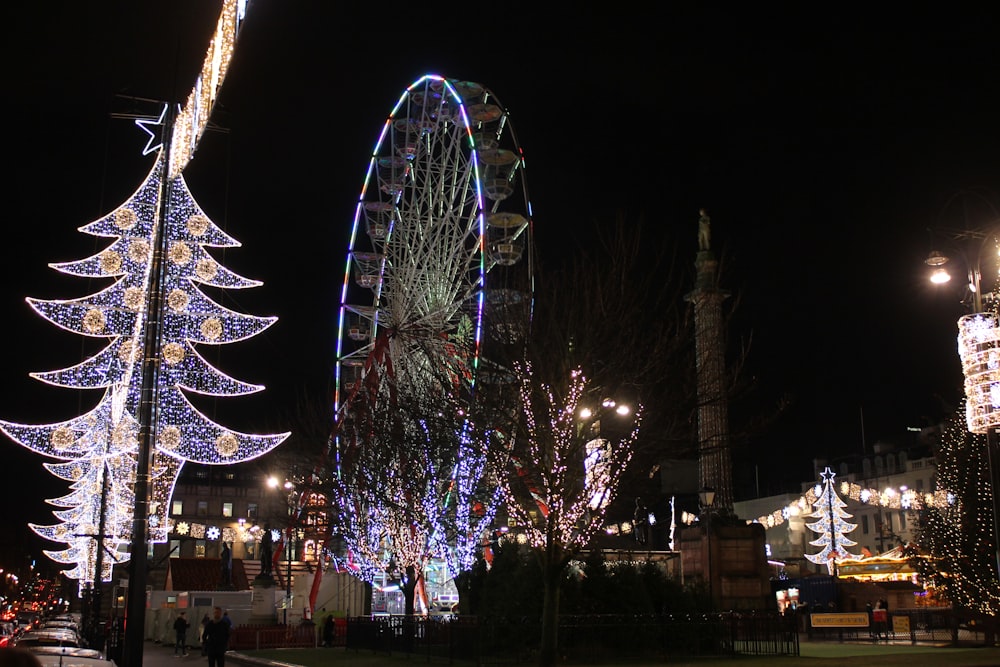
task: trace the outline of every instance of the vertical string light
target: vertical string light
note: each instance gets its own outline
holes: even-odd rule
[[[916,561],[922,581],[929,590],[940,592],[942,597],[958,607],[976,610],[988,616],[996,616],[1000,611],[1000,584],[993,565],[989,525],[991,520],[992,496],[988,476],[987,455],[984,435],[969,432],[961,416],[957,415],[947,424],[941,439],[936,471],[938,487],[948,500],[927,509],[918,541],[923,556]]]

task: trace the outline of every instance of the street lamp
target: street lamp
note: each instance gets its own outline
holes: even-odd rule
[[[275,476],[270,476],[267,481],[269,487],[273,489],[283,486],[287,494],[286,500],[287,506],[287,523],[284,542],[286,561],[286,594],[283,609],[283,623],[287,628],[288,622],[288,610],[292,600],[292,562],[294,546],[293,542],[296,531],[294,524],[294,483],[286,480],[282,486]]]
[[[995,567],[1000,578],[1000,453],[996,431],[1000,424],[1000,318],[998,310],[1000,275],[1000,214],[987,197],[979,196],[988,208],[993,220],[984,227],[952,233],[954,240],[977,241],[971,253],[962,253],[966,265],[969,295],[962,301],[971,307],[972,312],[958,319],[958,348],[965,380],[966,420],[969,431],[986,435],[987,461],[991,487]],[[943,284],[951,279],[946,267],[950,259],[934,249],[924,263],[933,269],[930,278],[934,284]],[[982,264],[986,254],[994,259],[991,271],[993,279],[988,291],[984,295]]]
[[[590,497],[588,504],[592,510],[599,510],[606,506],[609,501],[607,478],[610,464],[612,441],[602,435],[602,418],[613,417],[612,422],[608,422],[605,429],[613,434],[619,433],[622,425],[628,419],[634,420],[633,409],[629,404],[619,402],[609,397],[600,400],[599,407],[593,408],[587,405],[581,405],[577,412],[578,421],[576,426],[577,434],[590,438],[584,443],[583,459],[584,484]],[[583,433],[589,426],[589,433]]]
[[[701,514],[700,521],[705,521],[706,538],[707,548],[707,559],[706,578],[708,585],[710,600],[714,606],[714,588],[712,578],[713,574],[712,561],[712,535],[711,531],[713,507],[716,493],[713,488],[706,486],[698,493],[701,510]]]

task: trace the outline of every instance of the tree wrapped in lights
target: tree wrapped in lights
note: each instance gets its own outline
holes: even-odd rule
[[[994,546],[992,526],[992,507],[986,435],[970,433],[967,428],[965,407],[961,407],[946,426],[937,455],[937,486],[948,500],[927,508],[922,515],[917,544],[920,554],[915,561],[923,583],[956,606],[994,617],[1000,612],[1000,585],[993,562]]]
[[[31,375],[38,380],[61,387],[103,391],[95,407],[79,417],[53,424],[26,425],[0,421],[0,429],[16,443],[61,462],[44,466],[55,475],[72,482],[72,493],[49,502],[59,507],[56,526],[30,526],[41,537],[68,545],[64,551],[45,551],[55,562],[76,564],[67,574],[83,583],[110,580],[112,562],[102,563],[100,574],[95,572],[98,554],[113,553],[115,562],[126,562],[136,526],[135,506],[146,507],[146,494],[137,499],[135,490],[148,474],[148,529],[151,542],[166,540],[170,496],[184,462],[223,465],[250,460],[276,447],[288,434],[256,435],[237,432],[212,421],[189,402],[188,392],[210,396],[238,396],[260,391],[263,387],[233,379],[210,365],[198,352],[199,345],[220,345],[247,339],[264,331],[276,318],[250,316],[223,308],[199,288],[242,289],[260,285],[223,268],[207,249],[239,246],[238,242],[220,229],[197,204],[182,175],[205,128],[227,68],[246,5],[242,0],[225,0],[199,79],[183,108],[175,116],[164,111],[157,122],[136,121],[153,139],[157,134],[148,128],[160,124],[164,137],[151,170],[135,193],[109,214],[79,229],[84,233],[112,240],[101,252],[81,260],[50,265],[62,273],[111,283],[95,293],[73,300],[28,300],[29,305],[46,320],[77,334],[107,341],[103,348],[74,367]],[[150,455],[146,459],[139,441],[148,442]]]
[[[563,394],[536,377],[530,364],[525,364],[519,371],[524,427],[512,444],[510,468],[499,478],[508,516],[524,535],[527,544],[538,557],[543,572],[542,664],[546,664],[556,647],[559,582],[570,559],[587,545],[603,525],[607,508],[617,495],[619,483],[632,457],[640,422],[640,409],[635,411],[632,425],[620,439],[593,438],[593,426],[602,416],[599,412],[581,420],[579,410],[589,385],[581,369],[572,370]]]
[[[432,560],[442,561],[461,592],[463,578],[472,568],[500,501],[488,484],[491,455],[488,440],[461,404],[451,382],[437,382],[431,372],[423,385],[398,386],[391,374],[383,375],[385,392],[360,392],[351,400],[349,418],[338,426],[344,448],[331,490],[338,527],[360,578],[372,584],[382,573],[401,580],[408,615],[416,610],[417,592],[424,590],[424,572]]]
[[[804,554],[808,560],[817,564],[825,564],[831,574],[835,574],[836,560],[861,559],[862,555],[849,553],[846,548],[858,544],[846,535],[856,529],[858,525],[845,521],[853,516],[842,509],[848,504],[841,499],[834,488],[835,473],[828,467],[820,474],[824,481],[821,489],[818,485],[815,491],[814,512],[808,515],[816,520],[806,524],[808,528],[821,535],[809,544],[823,548],[817,554]]]

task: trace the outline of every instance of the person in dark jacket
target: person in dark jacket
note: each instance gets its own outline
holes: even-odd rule
[[[203,618],[200,624],[199,640],[201,645],[201,653],[203,656],[206,655],[204,640],[204,633],[207,626],[211,621],[210,616],[206,613]]]
[[[333,615],[332,613],[325,618],[323,629],[323,645],[326,647],[332,647],[334,642],[335,634],[335,623]]]
[[[222,607],[214,607],[213,619],[205,626],[203,640],[209,667],[225,667],[225,654],[228,648],[231,629],[229,623],[223,619],[223,612]]]
[[[173,627],[175,632],[175,655],[188,655],[186,640],[186,634],[190,624],[186,617],[186,613],[182,611],[175,620]]]

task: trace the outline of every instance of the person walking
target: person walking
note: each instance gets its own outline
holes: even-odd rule
[[[223,619],[223,611],[221,607],[215,606],[213,613],[213,618],[205,627],[203,638],[205,651],[209,667],[225,667],[225,654],[228,649],[231,629],[229,623]]]
[[[207,655],[205,648],[204,637],[205,630],[207,626],[211,620],[207,612],[203,618],[200,625],[201,625],[199,639],[201,647],[201,653],[203,656]]]
[[[186,618],[186,612],[181,611],[175,620],[173,626],[175,633],[175,656],[182,655],[187,657],[188,653],[186,642],[186,634],[190,624]]]
[[[324,622],[323,631],[323,645],[326,647],[332,647],[334,642],[335,634],[335,622],[332,614],[328,614]]]

